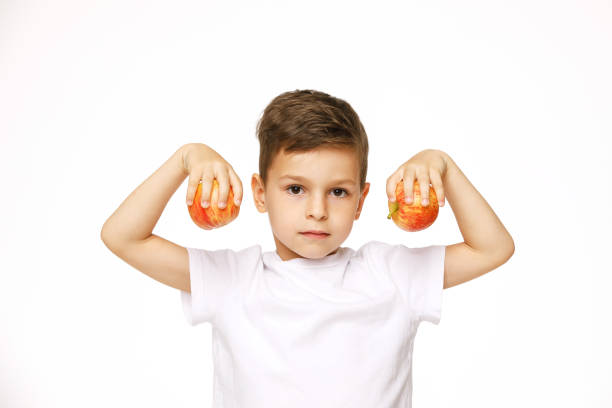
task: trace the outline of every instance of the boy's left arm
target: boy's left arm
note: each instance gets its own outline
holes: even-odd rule
[[[446,196],[452,208],[464,241],[464,242],[446,246],[444,269],[444,289],[466,282],[482,275],[504,264],[514,254],[514,241],[492,209],[455,163],[449,155],[439,150],[429,149],[419,153],[402,165],[387,180],[387,191],[390,201],[395,201],[395,185],[403,180],[405,197],[413,197],[413,181],[418,179],[420,191],[428,191],[431,182],[441,207]]]

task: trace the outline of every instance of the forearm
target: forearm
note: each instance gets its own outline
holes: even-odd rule
[[[184,145],[179,148],[167,161],[132,192],[106,221],[102,229],[101,237],[106,244],[113,243],[131,242],[143,240],[151,236],[154,228],[169,200],[187,176],[183,168],[182,158],[183,150],[189,145]]]
[[[506,255],[514,251],[514,243],[511,236],[493,210],[450,157],[444,153],[447,167],[443,182],[444,186],[444,194],[452,209],[465,243],[474,249],[482,252]]]

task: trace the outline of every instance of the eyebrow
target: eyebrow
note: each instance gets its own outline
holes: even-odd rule
[[[296,180],[301,182],[305,182],[309,181],[306,178],[298,176],[290,175],[284,175],[279,178],[281,179],[291,179]],[[345,179],[341,180],[338,180],[332,181],[332,184],[346,184],[355,185],[356,183],[351,179]]]

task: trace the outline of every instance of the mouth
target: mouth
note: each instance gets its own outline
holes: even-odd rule
[[[306,231],[304,232],[300,232],[301,235],[311,238],[318,239],[322,239],[327,237],[331,234],[320,231]]]

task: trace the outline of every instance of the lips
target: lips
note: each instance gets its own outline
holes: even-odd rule
[[[321,240],[326,238],[331,234],[318,231],[308,231],[304,232],[300,232],[300,234],[307,238],[317,240],[321,239]]]

